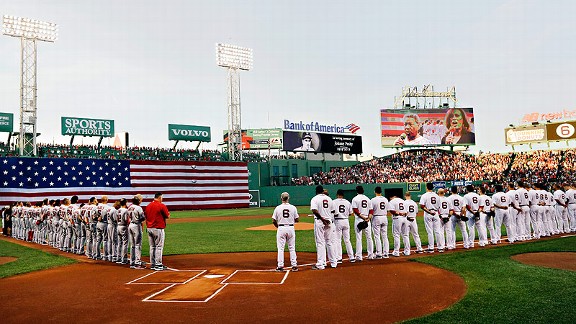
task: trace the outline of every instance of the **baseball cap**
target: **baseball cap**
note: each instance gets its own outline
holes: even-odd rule
[[[307,132],[304,132],[302,136],[303,139],[306,138],[312,139],[311,133]]]

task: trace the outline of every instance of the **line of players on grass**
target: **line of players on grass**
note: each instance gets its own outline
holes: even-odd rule
[[[78,197],[51,200],[45,199],[35,204],[18,202],[12,208],[12,236],[17,239],[29,241],[44,245],[49,245],[63,251],[80,255],[84,254],[89,258],[96,260],[103,260],[128,265],[134,269],[145,269],[145,263],[141,260],[142,238],[142,224],[147,219],[141,206],[142,196],[138,194],[133,197],[130,204],[123,198],[115,202],[112,206],[108,205],[108,197],[103,195],[99,203],[95,197],[91,197],[87,203],[78,203]],[[160,269],[154,269],[158,266],[153,264],[152,270],[165,270],[164,266]]]
[[[351,263],[363,260],[363,235],[367,242],[367,259],[389,258],[388,215],[392,216],[392,233],[394,244],[391,256],[400,257],[401,237],[404,245],[403,255],[410,255],[410,234],[413,238],[417,253],[451,250],[456,249],[456,228],[461,231],[463,249],[473,248],[478,233],[478,246],[502,243],[501,232],[504,225],[509,243],[565,233],[576,232],[576,186],[567,184],[562,187],[557,183],[552,186],[553,192],[546,190],[546,185],[539,183],[531,185],[519,181],[517,186],[511,182],[505,192],[503,185],[495,185],[496,191],[492,197],[487,196],[484,188],[479,187],[477,193],[473,185],[466,186],[467,194],[459,196],[457,187],[450,188],[450,192],[441,188],[435,193],[433,183],[426,183],[427,192],[421,196],[419,204],[413,201],[408,191],[403,198],[392,196],[389,200],[383,196],[381,187],[376,187],[372,199],[367,197],[362,186],[356,186],[357,195],[349,203],[345,198],[342,190],[337,190],[337,198],[332,200],[322,186],[316,186],[316,194],[311,201],[311,208],[314,218],[314,232],[317,251],[317,262],[311,269],[321,270],[328,266],[335,268],[342,260],[342,240]],[[272,217],[279,230],[277,235],[278,257],[278,271],[284,270],[284,245],[288,243],[292,268],[297,271],[293,222],[298,216],[294,209],[287,209],[289,194],[284,192],[281,196],[283,203],[277,207]],[[422,210],[429,244],[427,250],[422,249],[416,221],[419,206]],[[354,230],[356,237],[356,252],[351,248],[349,215],[355,215]],[[282,228],[282,221],[288,228]]]

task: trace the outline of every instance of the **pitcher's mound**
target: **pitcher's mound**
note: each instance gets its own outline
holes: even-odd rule
[[[512,256],[512,259],[525,264],[534,265],[545,267],[552,268],[567,270],[576,271],[576,253],[572,252],[542,252],[538,253],[529,253]]]
[[[314,225],[310,223],[296,223],[294,227],[295,227],[295,230],[312,230],[314,229]],[[272,224],[260,226],[255,227],[247,228],[249,230],[266,230],[275,231],[277,230],[275,226]]]

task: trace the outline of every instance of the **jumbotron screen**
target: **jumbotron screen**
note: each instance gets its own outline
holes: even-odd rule
[[[362,154],[362,137],[348,134],[336,134],[328,133],[306,132],[291,131],[283,130],[283,151],[302,152],[331,153],[354,154]]]
[[[436,146],[447,145],[451,146],[462,145],[475,145],[475,133],[473,108],[446,108],[442,109],[381,109],[381,143],[382,147],[428,146]]]

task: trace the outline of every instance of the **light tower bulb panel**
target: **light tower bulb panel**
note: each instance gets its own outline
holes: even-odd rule
[[[222,44],[218,43],[216,47],[217,61],[217,65],[223,67],[234,68],[242,70],[249,70],[253,68],[253,52],[251,48],[242,47],[233,45],[226,44]]]
[[[22,37],[27,39],[31,39],[50,42],[53,42],[57,40],[58,32],[57,24],[32,19],[9,16],[4,16],[2,26],[4,35],[16,37]]]

